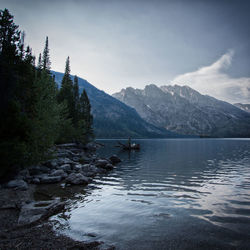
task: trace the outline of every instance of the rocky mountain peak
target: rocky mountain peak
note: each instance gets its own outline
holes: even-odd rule
[[[162,127],[174,132],[187,135],[202,135],[220,137],[239,137],[250,136],[250,116],[249,114],[230,104],[216,99],[210,96],[200,94],[199,92],[187,86],[172,85],[157,87],[154,83],[146,86],[143,90],[126,89],[122,96],[120,91],[112,96],[132,107],[138,112],[140,116],[148,122],[157,126]]]

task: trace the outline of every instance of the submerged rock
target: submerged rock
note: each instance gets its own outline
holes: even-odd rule
[[[64,208],[65,204],[56,200],[52,200],[54,201],[47,201],[31,202],[27,204],[26,203],[21,207],[20,216],[19,214],[18,224],[21,225],[25,225],[33,223],[40,220],[40,219],[44,219],[49,217],[58,212],[62,209]]]
[[[115,155],[113,155],[108,159],[110,160],[112,164],[116,164],[121,162],[121,159]]]
[[[26,190],[28,189],[28,185],[24,180],[18,179],[20,180],[13,180],[8,182],[7,184],[7,188],[13,188],[21,190]]]
[[[106,170],[111,170],[115,167],[111,164],[109,163],[107,164],[103,167],[102,168]]]

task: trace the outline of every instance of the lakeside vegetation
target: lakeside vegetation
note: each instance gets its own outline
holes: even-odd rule
[[[56,143],[76,142],[84,144],[90,141],[95,137],[92,128],[93,118],[91,114],[91,106],[87,94],[84,89],[80,96],[77,76],[76,75],[73,82],[70,77],[70,61],[68,56],[66,63],[64,76],[59,89],[56,83],[54,77],[51,72],[51,64],[49,52],[49,45],[48,36],[46,39],[43,53],[39,55],[37,62],[30,46],[25,46],[25,33],[20,31],[18,26],[14,22],[14,18],[7,9],[0,10],[0,77],[1,81],[0,88],[0,111],[1,115],[0,132],[0,153],[1,161],[0,176],[3,176],[16,169],[33,164],[45,159],[49,156],[49,149]]]

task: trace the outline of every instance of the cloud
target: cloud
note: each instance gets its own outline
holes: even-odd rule
[[[250,78],[245,77],[237,78],[232,78],[224,72],[230,68],[234,54],[234,50],[230,50],[222,56],[215,62],[209,66],[202,67],[196,71],[183,74],[176,77],[171,81],[171,84],[187,85],[193,88],[203,94],[210,95],[218,99],[233,103],[239,102],[244,103],[250,103]]]

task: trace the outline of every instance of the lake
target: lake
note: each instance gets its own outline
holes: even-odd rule
[[[123,160],[113,171],[104,176],[97,177],[93,183],[88,186],[86,191],[75,194],[68,211],[55,217],[57,222],[56,226],[61,232],[79,240],[101,240],[107,245],[113,245],[119,249],[241,249],[250,249],[250,139],[172,139],[160,140],[134,140],[141,144],[141,152],[125,152],[113,146],[117,145],[117,140],[100,140],[106,146],[98,150],[97,154],[105,157],[115,154]]]

